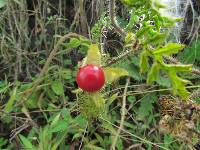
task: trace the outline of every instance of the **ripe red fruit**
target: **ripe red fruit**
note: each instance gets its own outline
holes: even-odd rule
[[[76,79],[78,86],[83,90],[89,92],[95,92],[101,89],[103,86],[105,82],[105,78],[104,73],[102,69],[102,68],[99,67],[95,65],[90,65],[92,64],[88,65],[87,65],[83,67],[78,71]]]

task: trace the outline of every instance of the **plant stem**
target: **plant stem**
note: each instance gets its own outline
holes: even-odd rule
[[[122,129],[123,129],[124,119],[125,121],[126,109],[126,99],[128,86],[130,82],[130,78],[127,78],[125,87],[123,97],[122,107],[121,112],[121,118],[120,125],[118,129],[117,133],[114,138],[113,142],[110,149],[113,150],[115,150],[115,147],[119,136]]]
[[[110,0],[109,3],[109,11],[110,15],[111,23],[115,30],[124,38],[126,36],[126,32],[119,26],[116,20],[115,7],[116,7],[115,4],[115,0]]]

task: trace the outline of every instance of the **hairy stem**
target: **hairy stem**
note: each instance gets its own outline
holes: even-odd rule
[[[126,32],[119,26],[116,20],[115,7],[115,0],[110,0],[109,3],[109,11],[110,15],[111,23],[115,30],[124,38],[126,36]]]

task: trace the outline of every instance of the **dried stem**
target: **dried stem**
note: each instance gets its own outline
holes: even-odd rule
[[[75,33],[70,33],[68,34],[67,34],[63,36],[59,39],[57,43],[54,47],[54,48],[49,55],[49,58],[48,56],[47,60],[44,65],[37,79],[34,83],[32,88],[31,89],[32,92],[28,95],[28,97],[28,99],[30,95],[31,97],[31,95],[35,90],[39,84],[40,84],[43,79],[44,75],[48,72],[48,68],[51,62],[59,50],[60,45],[67,39],[73,38],[74,37],[78,38],[82,36]]]
[[[130,82],[130,78],[127,78],[125,87],[123,97],[122,107],[121,112],[122,115],[121,116],[120,126],[119,127],[117,133],[114,138],[112,145],[110,149],[113,150],[115,150],[115,148],[117,141],[122,129],[123,129],[124,119],[125,121],[126,109],[126,99],[128,86]]]

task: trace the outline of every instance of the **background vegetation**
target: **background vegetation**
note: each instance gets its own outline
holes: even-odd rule
[[[160,15],[159,10],[165,6],[154,0],[127,0],[117,1],[111,0],[107,1],[99,0],[69,0],[65,1],[61,0],[56,1],[50,0],[0,0],[0,111],[0,149],[35,149],[39,150],[90,149],[99,150],[116,149],[121,150],[128,149],[199,149],[200,126],[199,85],[200,43],[198,38],[199,26],[199,1],[187,2],[182,31],[180,35],[181,44],[175,43],[175,38],[171,35],[176,24],[180,19],[171,18]],[[106,74],[107,83],[101,91],[94,94],[86,93],[80,90],[75,82],[77,70],[84,64],[85,57],[90,58],[90,62],[97,63],[103,67]],[[95,54],[89,54],[91,48]],[[99,51],[102,56],[95,56]],[[166,98],[162,95],[171,95]]]

